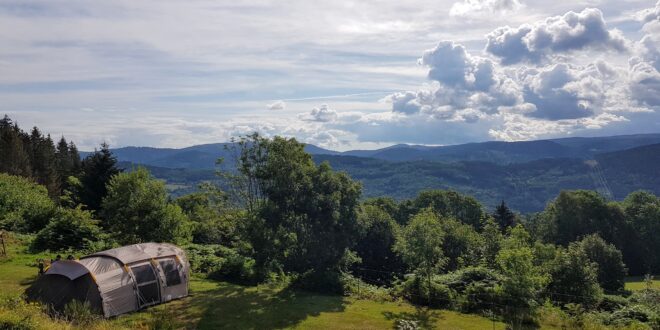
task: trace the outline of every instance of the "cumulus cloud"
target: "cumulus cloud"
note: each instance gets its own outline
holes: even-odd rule
[[[281,100],[278,100],[274,102],[269,104],[266,106],[268,110],[283,110],[286,108],[286,104],[285,102]]]
[[[306,114],[301,114],[299,117],[300,119],[305,121],[322,122],[331,122],[336,120],[338,115],[336,111],[330,108],[325,103],[319,107],[312,109],[310,113]]]
[[[601,11],[593,8],[588,8],[578,13],[571,11],[561,16],[556,16],[531,24],[525,24],[515,28],[507,26],[498,28],[487,35],[486,51],[500,58],[502,64],[508,65],[523,62],[539,63],[547,60],[551,55],[589,48],[596,49],[622,51],[626,50],[626,40],[618,30],[608,30]]]
[[[495,13],[500,13],[512,11],[519,9],[522,6],[519,0],[463,0],[453,4],[449,12],[451,16],[466,17],[471,17]]]

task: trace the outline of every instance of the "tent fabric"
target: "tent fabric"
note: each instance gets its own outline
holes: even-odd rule
[[[115,258],[124,264],[128,264],[141,261],[167,256],[172,256],[176,255],[180,257],[184,255],[181,249],[173,245],[165,243],[142,243],[133,245],[116,248],[92,254],[87,257],[103,256]]]
[[[63,260],[55,262],[48,268],[47,273],[51,275],[60,275],[64,276],[73,281],[79,277],[89,273],[90,271],[82,264],[75,261]]]
[[[88,301],[92,307],[100,312],[106,317],[114,316],[133,311],[154,303],[161,303],[188,295],[189,270],[190,266],[183,250],[171,244],[151,243],[143,243],[113,249],[92,254],[79,260],[54,262],[48,270],[26,292],[31,300],[39,300],[51,305],[55,309],[63,308],[70,300]],[[148,282],[143,275],[148,273],[149,277]],[[143,297],[148,292],[150,297]]]

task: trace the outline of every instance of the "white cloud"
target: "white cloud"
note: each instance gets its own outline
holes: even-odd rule
[[[281,100],[277,100],[277,101],[271,103],[266,106],[268,110],[283,110],[286,108],[286,104],[285,102]]]
[[[608,30],[601,11],[594,8],[588,8],[578,13],[571,11],[561,16],[553,16],[532,24],[524,24],[516,28],[507,26],[498,28],[487,35],[486,51],[500,58],[502,63],[506,65],[522,62],[537,63],[547,61],[549,56],[587,48],[605,50],[624,51],[626,47],[626,40],[618,30]]]
[[[300,119],[305,121],[322,122],[331,122],[337,120],[337,113],[335,110],[331,109],[325,104],[321,105],[321,106],[314,108],[307,114],[303,114],[299,115]]]
[[[465,17],[470,17],[481,16],[496,13],[504,13],[517,10],[522,7],[522,5],[519,0],[463,0],[453,4],[449,12],[450,16]]]

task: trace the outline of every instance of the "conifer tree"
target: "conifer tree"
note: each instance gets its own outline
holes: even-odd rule
[[[121,172],[117,165],[117,161],[109,148],[108,144],[102,143],[100,151],[96,151],[83,160],[82,165],[82,175],[80,181],[82,186],[80,199],[87,208],[91,210],[98,211],[101,207],[102,199],[106,196],[107,192],[106,186],[112,177]]]
[[[29,156],[26,150],[21,136],[21,132],[17,125],[11,121],[11,120],[6,114],[3,119],[0,120],[0,156],[0,172],[27,177],[31,177],[32,171],[30,165],[30,161]]]
[[[507,228],[515,226],[516,222],[516,216],[507,206],[504,201],[501,201],[501,204],[496,207],[495,211],[492,216],[499,225],[502,231],[506,231]]]

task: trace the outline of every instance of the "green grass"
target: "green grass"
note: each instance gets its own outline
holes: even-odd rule
[[[247,287],[223,282],[218,282],[194,276],[191,282],[191,293],[189,297],[97,323],[84,329],[147,329],[157,327],[175,329],[392,329],[397,319],[416,320],[426,328],[453,329],[505,329],[504,323],[494,322],[484,317],[443,310],[431,310],[424,308],[417,308],[405,302],[379,302],[339,296],[323,295],[268,286]],[[10,245],[8,258],[0,259],[0,294],[18,296],[35,279],[37,272],[35,265],[36,259],[54,257],[46,254],[28,254],[22,244],[16,242]],[[0,306],[0,319],[30,316],[38,329],[76,329],[68,323],[51,320],[35,307],[27,306],[14,309]],[[551,323],[545,324],[541,328],[555,328]]]
[[[625,289],[627,290],[636,291],[646,289],[647,285],[643,276],[632,276],[626,278],[625,283]],[[660,276],[653,276],[652,285],[652,289],[660,289]]]

